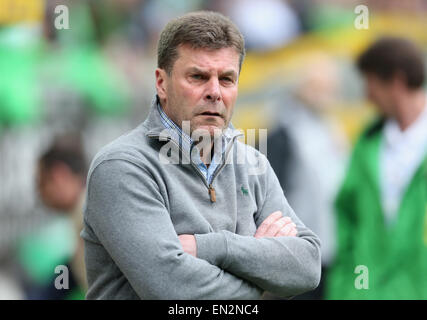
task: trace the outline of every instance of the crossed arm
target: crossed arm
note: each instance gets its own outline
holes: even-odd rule
[[[238,277],[246,280],[276,295],[284,297],[294,296],[316,288],[320,280],[321,263],[320,258],[320,242],[317,236],[300,221],[287,202],[284,196],[278,180],[269,164],[266,176],[267,195],[261,207],[255,217],[255,222],[258,227],[254,236],[242,236],[226,231],[220,231],[215,233],[188,235],[180,235],[179,239],[183,247],[184,251],[207,261]],[[225,238],[225,246],[217,245]]]
[[[258,239],[266,237],[294,236],[298,235],[297,234],[296,224],[292,222],[291,218],[283,216],[281,211],[276,211],[267,217],[257,229],[254,237]],[[197,248],[196,239],[194,235],[188,234],[184,234],[178,236],[178,237],[185,252],[192,255],[192,256],[197,257]]]
[[[96,167],[89,180],[87,205],[85,218],[92,228],[102,245],[126,277],[137,294],[144,299],[259,299],[265,290],[284,296],[290,296],[312,289],[317,285],[320,272],[319,244],[317,238],[294,217],[292,211],[284,213],[290,218],[283,218],[277,213],[270,215],[274,206],[266,203],[257,218],[258,231],[254,237],[241,236],[225,231],[213,233],[194,235],[197,246],[197,256],[189,254],[183,247],[176,232],[157,186],[151,175],[145,169],[125,160],[106,160]],[[296,227],[300,233],[295,237]],[[137,184],[139,188],[131,188]],[[296,222],[294,226],[290,220]]]

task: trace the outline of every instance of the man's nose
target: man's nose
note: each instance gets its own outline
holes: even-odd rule
[[[221,93],[219,81],[217,78],[212,77],[208,83],[207,84],[208,87],[207,88],[205,96],[205,100],[209,102],[214,103],[221,101]]]

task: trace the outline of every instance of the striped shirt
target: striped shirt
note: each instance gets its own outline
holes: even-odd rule
[[[200,157],[200,152],[192,152],[192,150],[195,146],[194,144],[194,140],[185,132],[174,122],[169,118],[163,110],[159,102],[158,101],[157,105],[161,120],[166,129],[169,129],[169,131],[176,141],[179,141],[179,144],[183,152],[190,155],[190,159],[196,164],[198,168],[204,176],[209,185],[211,184],[214,174],[216,170],[220,164],[225,152],[226,144],[230,141],[223,135],[221,136],[222,140],[222,154],[214,153],[209,167],[204,164]]]

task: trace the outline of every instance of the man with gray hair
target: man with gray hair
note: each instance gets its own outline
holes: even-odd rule
[[[187,14],[170,22],[161,33],[158,48],[158,67],[155,72],[157,94],[154,99],[147,119],[134,130],[120,137],[102,149],[93,160],[88,176],[87,199],[84,216],[84,228],[81,234],[85,241],[86,267],[89,287],[87,299],[260,299],[265,290],[285,298],[315,289],[320,277],[320,243],[318,237],[302,224],[288,204],[277,178],[264,155],[237,140],[241,134],[231,126],[230,121],[237,96],[238,79],[245,54],[243,37],[233,23],[221,14],[210,12],[197,12]]]

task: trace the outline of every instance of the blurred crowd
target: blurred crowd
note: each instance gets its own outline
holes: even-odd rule
[[[144,121],[155,90],[156,47],[159,33],[170,19],[190,11],[213,10],[229,16],[237,25],[245,37],[247,52],[240,79],[239,94],[233,123],[236,128],[267,128],[269,133],[267,153],[290,203],[297,214],[322,240],[322,259],[325,278],[334,265],[339,244],[335,202],[346,173],[352,148],[362,129],[377,114],[366,99],[363,80],[355,66],[357,56],[373,41],[383,35],[398,35],[411,40],[420,47],[426,61],[427,45],[427,0],[378,0],[356,1],[312,0],[184,0],[0,0],[0,299],[83,299],[86,288],[82,242],[79,236],[82,222],[82,208],[87,167],[99,148]],[[369,28],[361,31],[355,28],[355,7],[361,3],[369,7]],[[70,271],[69,290],[59,290],[52,285],[58,276],[54,271],[57,265],[66,265]],[[54,10],[64,4],[69,10],[69,29],[58,29],[58,18],[64,12]],[[317,291],[295,298],[327,299],[324,278]],[[354,267],[348,273],[354,277]]]

